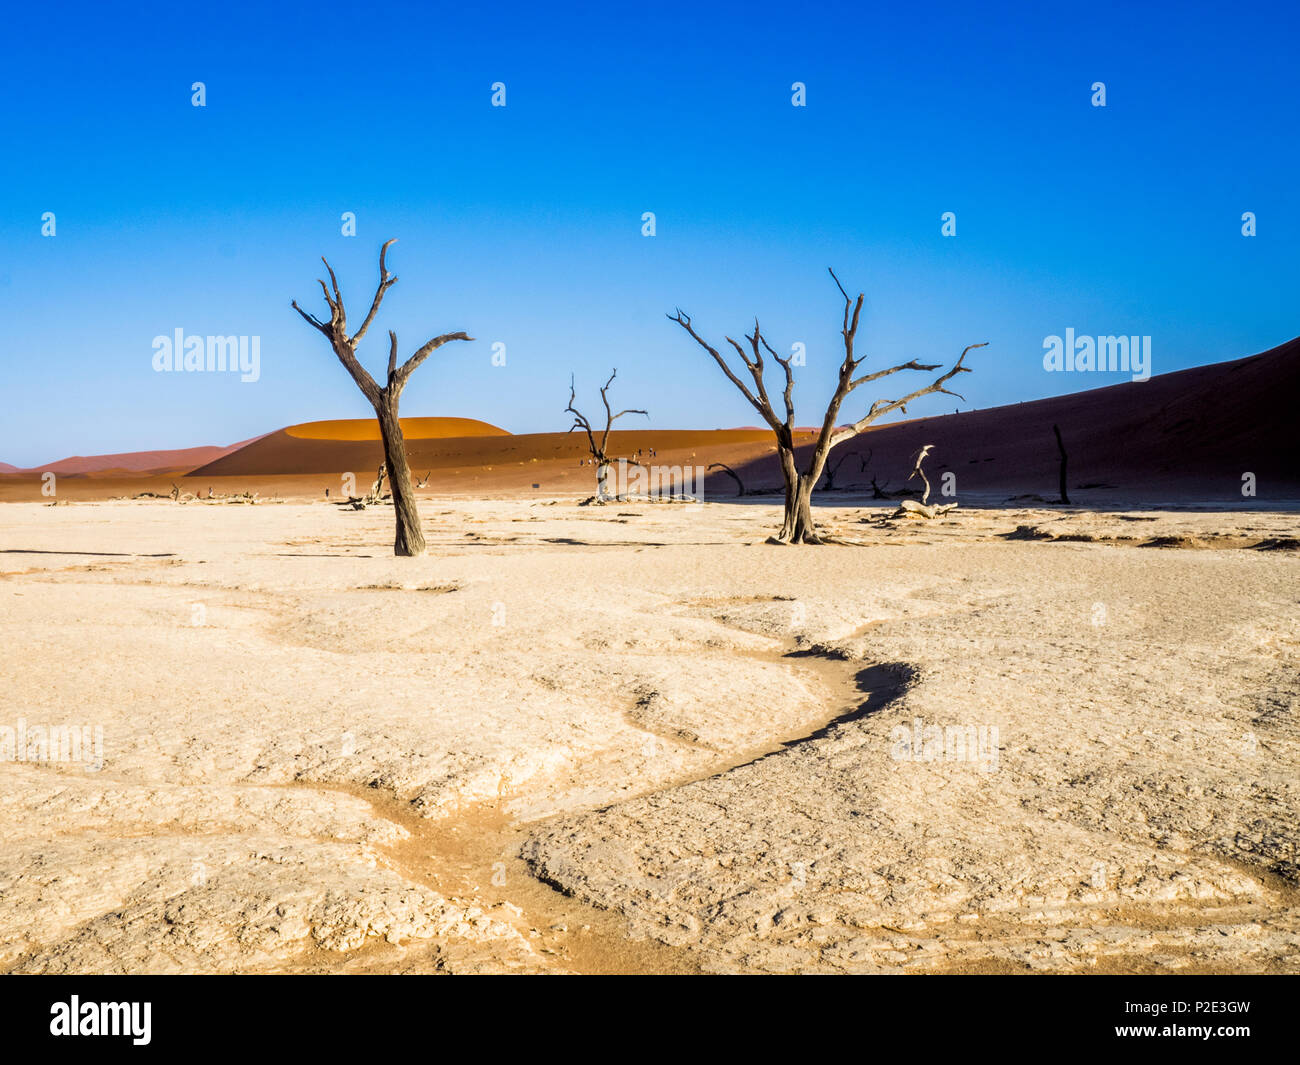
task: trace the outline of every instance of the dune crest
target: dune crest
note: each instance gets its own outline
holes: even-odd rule
[[[418,417],[400,419],[404,436],[408,439],[438,439],[489,436],[510,436],[508,431],[477,419],[454,417]],[[379,427],[376,418],[326,420],[303,423],[287,427],[282,431],[288,436],[300,439],[359,442],[380,440]]]

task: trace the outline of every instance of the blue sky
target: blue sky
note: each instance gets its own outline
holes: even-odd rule
[[[302,420],[368,416],[370,409],[323,341],[288,308],[291,297],[318,310],[321,253],[334,264],[355,322],[370,303],[382,240],[398,236],[389,265],[400,278],[360,356],[378,374],[386,358],[385,328],[397,329],[404,357],[434,334],[463,328],[479,340],[442,349],[410,381],[403,414],[477,416],[516,432],[563,430],[570,370],[587,402],[615,365],[619,403],[649,408],[655,427],[753,425],[757,415],[664,314],[680,304],[718,344],[758,317],[778,351],[804,342],[808,361],[796,391],[801,424],[819,422],[839,358],[839,300],[825,267],[868,296],[859,343],[874,361],[951,360],[966,343],[989,340],[961,382],[970,406],[983,407],[1118,382],[1119,376],[1044,373],[1043,337],[1062,333],[1151,335],[1155,373],[1254,353],[1296,336],[1300,82],[1293,67],[1299,17],[1295,4],[753,4],[735,5],[377,5],[35,5],[8,13],[0,110],[0,284],[6,388],[0,459],[23,467],[79,454],[232,442]],[[153,372],[151,340],[181,327],[186,333],[260,336],[261,380]],[[933,399],[912,414],[950,411],[957,401]],[[342,212],[357,213],[357,237],[340,235]],[[1258,236],[1241,236],[1242,212],[1257,214]],[[192,82],[206,83],[206,107],[191,107]],[[1093,82],[1106,82],[1107,107],[1091,106]],[[505,82],[507,107],[491,107],[491,85]],[[807,85],[807,107],[791,106],[793,82]],[[957,236],[941,236],[943,212],[957,214]],[[56,236],[41,236],[42,213],[55,212]],[[644,211],[656,213],[656,236],[641,235]],[[491,365],[493,342],[506,344],[506,366]]]

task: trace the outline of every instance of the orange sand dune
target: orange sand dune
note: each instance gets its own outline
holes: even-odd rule
[[[944,473],[955,475],[956,498],[1030,496],[1057,497],[1059,458],[1052,426],[1059,424],[1069,453],[1068,479],[1072,500],[1079,503],[1176,498],[1224,504],[1300,498],[1300,471],[1292,464],[1291,406],[1300,389],[1300,342],[1299,338],[1260,355],[1031,402],[894,423],[873,429],[835,450],[836,487],[868,486],[873,478],[891,491],[905,487],[915,453],[925,444],[935,445],[926,469],[938,495]],[[407,448],[415,476],[430,475],[428,490],[456,492],[586,492],[594,482],[582,434],[410,437]],[[325,475],[348,471],[367,476],[383,459],[374,421],[325,423],[336,428],[310,436],[289,431],[273,434],[195,471],[195,478]],[[748,428],[710,431],[637,429],[612,433],[610,454],[630,457],[654,447],[659,463],[671,465],[726,463],[737,471],[748,490],[780,488],[781,479],[769,430]],[[717,499],[735,497],[736,485],[717,471],[706,482],[706,496]],[[1254,473],[1257,495],[1242,496],[1242,477]],[[805,448],[813,437],[802,433]]]
[[[304,437],[286,428],[230,454],[195,470],[191,477],[241,477],[314,473],[371,472],[384,460],[376,420],[359,421],[339,424],[338,437]],[[579,433],[533,433],[516,436],[498,431],[497,436],[407,436],[407,455],[416,476],[445,469],[476,469],[495,473],[494,481],[514,470],[519,476],[507,478],[500,488],[509,489],[539,481],[522,467],[558,463],[575,470],[586,455],[586,437]],[[772,437],[767,429],[635,429],[610,434],[610,454],[630,456],[653,448],[660,453],[713,453],[721,447],[735,460],[749,459]],[[452,419],[420,419],[416,421],[440,421]]]
[[[959,502],[1000,502],[1019,495],[1056,499],[1059,461],[1052,425],[1059,424],[1069,452],[1069,490],[1074,504],[1103,506],[1172,501],[1231,506],[1278,503],[1293,505],[1300,499],[1300,469],[1295,466],[1291,407],[1300,388],[1299,338],[1259,355],[1027,403],[905,421],[872,429],[832,452],[836,488],[868,488],[872,478],[892,492],[905,487],[915,453],[924,444],[935,445],[926,467],[936,497],[949,473]],[[582,433],[513,434],[474,419],[403,418],[412,472],[429,494],[569,496],[591,494],[595,479]],[[251,492],[282,498],[320,498],[341,491],[340,475],[351,472],[364,488],[383,459],[374,419],[306,423],[266,435],[192,470],[184,489],[200,495]],[[771,433],[767,429],[663,430],[640,428],[611,434],[610,453],[671,466],[727,464],[739,474],[748,490],[780,491],[781,479]],[[59,498],[81,499],[169,491],[181,464],[130,466],[118,455],[83,478],[60,478]],[[0,500],[41,499],[38,473],[0,473]],[[705,478],[706,499],[736,498],[736,483],[718,470]],[[1242,477],[1255,475],[1256,496],[1242,496]],[[119,479],[103,471],[109,465],[127,468]],[[802,450],[812,442],[812,433],[800,433]],[[182,452],[144,453],[174,458]]]
[[[475,419],[452,417],[401,418],[403,434],[407,441],[415,440],[510,435],[506,430]],[[330,420],[304,423],[284,428],[283,433],[296,439],[347,441],[380,441],[377,419]]]

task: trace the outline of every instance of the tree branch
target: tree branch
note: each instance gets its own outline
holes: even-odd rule
[[[581,428],[585,431],[589,441],[589,450],[593,458],[602,458],[601,454],[597,448],[591,426],[587,418],[578,411],[574,405],[576,394],[574,375],[571,373],[571,393],[566,412],[573,414],[575,421],[567,432],[571,432],[575,429]]]
[[[875,401],[864,418],[832,434],[830,442],[831,447],[857,435],[873,421],[896,410],[902,410],[905,414],[907,404],[924,395],[935,393],[943,393],[963,398],[959,394],[942,387],[957,374],[972,371],[963,365],[964,358],[970,350],[987,346],[988,341],[967,346],[951,369],[928,385],[918,389],[899,399],[886,401],[880,400]]]
[[[330,327],[317,318],[316,316],[305,311],[295,301],[291,301],[291,305],[308,323],[328,337],[331,337]]]
[[[861,385],[904,370],[911,370],[928,372],[939,369],[939,364],[921,364],[914,360],[910,360],[909,362],[861,376],[850,383],[847,391],[851,392]]]
[[[363,338],[379,309],[384,295],[388,289],[398,281],[397,277],[388,273],[385,262],[387,250],[391,244],[397,242],[395,237],[382,244],[380,255],[380,281],[378,286],[369,311],[361,326],[351,339],[353,345]]]
[[[640,409],[626,409],[615,414],[608,400],[608,391],[616,377],[616,368],[600,391],[601,399],[606,411],[607,419],[600,443],[596,444],[593,428],[588,419],[574,407],[576,395],[573,376],[571,374],[571,395],[566,411],[574,415],[575,423],[570,429],[581,428],[588,434],[590,454],[600,463],[608,462],[607,452],[608,442],[613,423],[626,414],[640,414],[648,417],[648,411]]]
[[[759,337],[763,345],[783,369],[786,381],[783,397],[786,410],[786,426],[793,434],[795,414],[792,397],[793,379],[791,356],[782,357],[769,345],[765,338]],[[756,335],[758,335],[757,322],[756,323]]]
[[[341,337],[346,337],[346,314],[334,271],[323,255],[321,259],[329,275],[333,292],[332,300],[323,280],[319,281],[327,302],[331,306],[332,324]]]
[[[676,315],[665,315],[672,321],[676,322],[703,348],[708,352],[731,382],[774,431],[779,434],[784,427],[776,417],[769,403],[765,406],[735,373],[724,358],[694,330],[689,316],[677,308]],[[749,368],[749,361],[737,343],[728,338],[732,345],[737,348],[745,365]]]
[[[444,334],[434,338],[425,344],[398,369],[392,379],[400,390],[413,372],[431,353],[446,343],[452,341],[471,341],[475,339],[461,331],[453,333]]]
[[[362,392],[377,410],[382,400],[383,391],[367,371],[356,358],[354,353],[346,345],[335,342],[333,346],[336,354]]]

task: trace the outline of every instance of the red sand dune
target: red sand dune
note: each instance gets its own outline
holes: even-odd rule
[[[867,474],[849,475],[860,460],[846,459],[837,483],[869,483],[872,473],[898,489],[910,470],[912,458],[924,444],[936,445],[925,467],[933,485],[946,470],[956,474],[958,496],[968,492],[1010,495],[1033,493],[1056,499],[1059,461],[1053,425],[1059,425],[1069,457],[1068,481],[1071,500],[1181,498],[1240,505],[1243,473],[1256,475],[1258,499],[1300,499],[1300,470],[1297,466],[1293,408],[1300,393],[1300,342],[1298,338],[1262,354],[1034,402],[904,422],[871,430],[836,450],[870,457]]]
[[[0,472],[42,473],[51,472],[65,476],[90,475],[105,475],[114,476],[126,474],[178,472],[190,470],[234,452],[259,438],[253,438],[226,446],[203,446],[181,449],[148,451],[90,456],[74,456],[23,470],[0,463]]]
[[[920,446],[935,445],[926,468],[937,496],[945,473],[955,473],[958,500],[999,502],[1024,494],[1056,499],[1059,458],[1052,426],[1059,423],[1069,454],[1069,488],[1073,503],[1099,505],[1181,501],[1224,505],[1300,499],[1291,408],[1300,390],[1299,338],[1256,356],[1021,404],[906,421],[872,429],[835,449],[836,488],[866,488],[874,476],[888,491],[903,488]],[[87,471],[59,489],[61,497],[94,498],[169,488],[189,456],[199,456],[186,487],[197,494],[254,491],[283,498],[318,498],[340,489],[339,475],[350,471],[364,488],[382,460],[377,424],[372,418],[293,425],[239,446],[67,460],[51,467]],[[475,419],[403,418],[412,471],[430,494],[589,494],[595,486],[583,433],[514,434]],[[781,481],[769,429],[666,430],[638,429],[612,433],[610,454],[629,456],[655,448],[657,463],[673,466],[726,463],[738,472],[748,489],[780,490]],[[39,478],[31,471],[0,475],[0,499],[39,498]],[[717,471],[706,479],[705,496],[717,500],[736,497],[736,485]],[[1257,495],[1252,501],[1241,495],[1242,474],[1257,477]],[[917,412],[940,405],[941,398],[918,402]],[[820,492],[819,499],[832,503],[837,493]],[[805,449],[813,438],[810,431],[799,437]]]
[[[1300,470],[1295,469],[1291,407],[1300,391],[1300,342],[1299,338],[1260,355],[1031,402],[896,423],[875,428],[835,449],[831,461],[841,460],[835,487],[868,486],[873,476],[890,489],[903,488],[915,454],[923,444],[935,445],[926,469],[937,493],[943,473],[954,472],[958,497],[972,493],[1004,498],[1027,493],[1056,498],[1059,457],[1052,426],[1059,423],[1069,455],[1069,488],[1074,502],[1186,498],[1206,502],[1241,503],[1242,474],[1256,474],[1259,500],[1300,498]],[[510,435],[486,426],[495,435],[451,436],[446,428],[408,433],[408,453],[417,477],[434,470],[430,490],[475,491],[586,490],[592,474],[578,466],[586,451],[581,433]],[[324,423],[329,431],[297,426],[274,433],[194,472],[194,477],[322,474],[371,471],[383,460],[375,421]],[[768,429],[744,428],[712,431],[639,429],[612,433],[611,454],[629,456],[654,446],[663,464],[724,462],[736,469],[749,489],[779,488],[781,482]],[[735,496],[735,482],[717,472],[706,483],[706,493],[715,500]]]
[[[549,491],[572,492],[588,490],[595,471],[580,464],[587,455],[586,436],[577,432],[513,435],[479,421],[476,435],[447,436],[438,434],[459,429],[453,425],[439,425],[434,432],[420,423],[466,421],[449,419],[402,419],[409,461],[417,478],[431,472],[430,490],[461,492],[514,492],[538,484]],[[328,432],[296,426],[269,435],[235,453],[193,471],[192,479],[318,475],[320,486],[332,484],[340,473],[351,472],[367,482],[384,458],[375,420],[360,420],[330,424]],[[611,454],[630,456],[653,449],[677,463],[706,464],[710,461],[743,462],[763,453],[771,436],[769,430],[633,430],[611,434]]]

